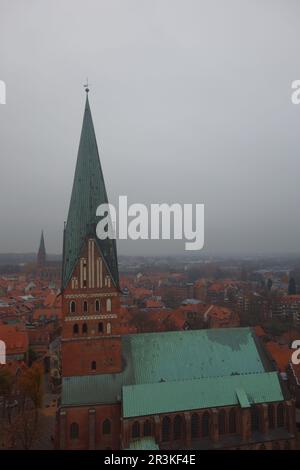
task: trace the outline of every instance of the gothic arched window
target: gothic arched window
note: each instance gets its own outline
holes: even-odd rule
[[[70,438],[73,439],[78,439],[79,435],[79,425],[77,423],[73,422],[70,427]]]
[[[205,412],[202,417],[202,437],[208,437],[210,432],[210,414],[207,412]]]
[[[282,403],[280,403],[277,408],[277,427],[284,427],[284,408]]]
[[[86,323],[85,322],[82,326],[82,333],[85,334],[88,332],[88,328]]]
[[[260,426],[259,411],[259,410],[256,406],[252,406],[251,409],[251,427],[252,431],[258,431]]]
[[[97,300],[95,302],[95,310],[96,312],[100,312],[100,302],[101,301]]]
[[[107,324],[107,334],[111,334],[111,324],[109,321]]]
[[[173,428],[174,441],[175,440],[179,440],[182,436],[182,418],[180,415],[176,415],[174,419]]]
[[[112,303],[110,298],[108,298],[106,302],[106,309],[109,313],[110,312],[112,307]]]
[[[88,303],[89,302],[85,301],[83,303],[83,311],[84,313],[88,313]]]
[[[78,324],[74,324],[73,327],[73,334],[78,334],[79,332],[79,328]]]
[[[102,433],[105,435],[111,434],[111,421],[109,419],[105,419],[103,422],[102,427]]]
[[[171,421],[169,417],[167,416],[165,416],[162,421],[162,441],[164,442],[168,442],[170,439],[170,431]]]
[[[76,303],[74,300],[70,302],[69,307],[70,313],[76,313]]]
[[[225,434],[226,430],[226,415],[225,410],[221,410],[218,415],[218,420],[219,434]]]
[[[269,428],[272,429],[275,427],[275,419],[274,406],[271,404],[269,404],[268,407],[268,416]]]
[[[143,428],[143,432],[144,436],[150,436],[151,434],[151,422],[150,420],[146,420],[144,423]]]
[[[103,333],[103,323],[101,322],[99,323],[98,324],[98,333]]]
[[[132,426],[132,438],[139,438],[140,436],[140,425],[138,421],[135,421]]]
[[[237,429],[236,422],[236,410],[233,408],[232,408],[229,413],[229,433],[236,433],[236,427]]]
[[[197,438],[199,435],[199,415],[195,413],[191,415],[191,437],[193,438]]]

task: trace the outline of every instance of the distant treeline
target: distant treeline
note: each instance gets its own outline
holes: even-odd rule
[[[0,266],[2,267],[5,265],[10,266],[14,266],[23,264],[32,263],[36,261],[36,253],[11,253],[3,254],[4,253],[0,254]],[[49,254],[48,256],[47,254],[47,260],[50,261],[61,261],[61,255],[53,255]]]

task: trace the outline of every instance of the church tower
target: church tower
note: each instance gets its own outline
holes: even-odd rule
[[[46,263],[46,252],[45,248],[44,235],[42,230],[41,235],[41,236],[39,248],[37,256],[37,266],[40,268],[44,267]]]
[[[64,230],[62,282],[63,327],[62,334],[62,376],[79,376],[93,374],[116,373],[121,371],[121,342],[118,317],[119,313],[119,282],[116,245],[115,240],[110,239],[100,240],[96,234],[96,226],[100,219],[96,214],[97,207],[101,204],[108,202],[88,97],[89,88],[86,88],[86,101],[74,179],[67,221]]]

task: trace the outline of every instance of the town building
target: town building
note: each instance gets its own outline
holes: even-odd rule
[[[81,136],[68,217],[64,232],[62,288],[62,388],[60,406],[57,413],[56,447],[60,449],[126,449],[130,448],[165,449],[284,449],[295,447],[295,416],[294,403],[252,328],[227,328],[132,334],[121,326],[120,290],[115,240],[97,238],[96,229],[99,219],[96,215],[97,206],[108,202],[87,93]],[[190,298],[190,286],[183,285],[176,301]]]

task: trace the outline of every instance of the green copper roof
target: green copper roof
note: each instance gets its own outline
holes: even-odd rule
[[[223,376],[237,374],[264,372],[264,368],[250,328],[233,328],[183,331],[130,335],[131,360],[135,378],[135,383],[149,383],[162,381],[183,380],[194,378]]]
[[[237,389],[236,390],[236,395],[239,403],[242,409],[243,408],[247,408],[251,406],[250,402],[249,401],[246,393],[244,389],[240,388],[239,388]]]
[[[283,400],[283,397],[277,373],[271,372],[236,376],[218,377],[180,381],[124,386],[122,395],[123,417],[125,418],[172,412],[197,409],[236,405],[240,404],[237,394],[237,390],[242,390],[244,395],[249,403],[264,403]]]
[[[96,226],[100,218],[96,216],[96,210],[99,205],[108,201],[103,175],[100,162],[96,138],[91,113],[88,97],[87,95],[79,147],[67,222],[64,232],[63,263],[62,287],[65,288],[71,276],[86,238],[91,237],[96,238],[98,246],[104,258],[116,286],[118,286],[118,271],[116,245],[115,240],[99,240],[96,234]]]
[[[222,329],[180,331],[161,333],[153,333],[130,335],[122,337],[122,349],[124,368],[123,372],[118,374],[105,374],[63,378],[62,395],[62,406],[69,406],[82,404],[111,403],[121,402],[122,387],[127,385],[150,384],[189,380],[205,378],[237,376],[249,374],[253,377],[266,371],[256,346],[251,328],[228,328]]]

